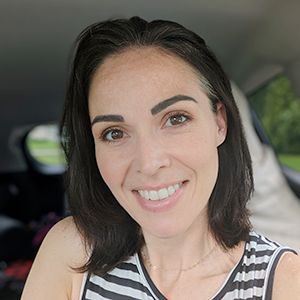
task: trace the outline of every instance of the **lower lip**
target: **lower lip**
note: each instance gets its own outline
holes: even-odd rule
[[[160,200],[146,200],[145,198],[141,197],[139,193],[136,191],[133,192],[136,197],[138,201],[138,202],[143,209],[148,211],[158,213],[165,212],[172,209],[177,203],[179,199],[182,194],[184,189],[187,182],[184,182],[179,189],[170,196],[164,199]]]

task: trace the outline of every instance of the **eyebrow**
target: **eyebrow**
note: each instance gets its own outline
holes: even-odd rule
[[[164,100],[155,105],[151,110],[151,114],[154,115],[158,114],[160,112],[166,108],[180,101],[192,101],[196,103],[198,103],[195,99],[189,96],[185,95],[177,95],[170,98]],[[98,115],[92,120],[91,125],[92,127],[95,123],[100,122],[123,122],[125,121],[123,116],[121,115],[110,114],[108,115]]]
[[[111,114],[109,115],[97,115],[93,120],[91,123],[91,126],[98,122],[124,122],[124,120],[123,116],[119,115],[115,115]]]
[[[189,96],[185,95],[177,95],[162,101],[154,106],[151,110],[151,114],[154,115],[158,114],[160,112],[169,106],[172,105],[177,102],[182,101],[192,101],[196,103],[198,102],[193,98]]]

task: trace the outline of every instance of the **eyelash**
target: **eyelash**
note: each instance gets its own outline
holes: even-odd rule
[[[174,127],[183,126],[187,123],[192,120],[192,117],[187,114],[188,113],[178,111],[176,112],[172,112],[166,115],[167,120],[166,121],[164,124],[165,124],[173,117],[183,117],[186,119],[182,123],[174,125],[168,126],[169,127]],[[124,133],[120,128],[116,127],[112,127],[107,129],[101,134],[100,138],[101,140],[107,143],[113,143],[118,142],[119,139],[115,140],[111,140],[107,139],[107,135],[115,131],[121,132],[123,135]]]

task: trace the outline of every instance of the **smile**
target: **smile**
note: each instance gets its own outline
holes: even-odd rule
[[[176,192],[182,185],[182,183],[176,183],[176,184],[168,186],[168,187],[157,190],[138,190],[139,195],[143,198],[147,200],[155,201],[162,200],[170,196]]]

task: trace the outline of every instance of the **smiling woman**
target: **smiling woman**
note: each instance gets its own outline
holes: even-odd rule
[[[171,237],[182,233],[198,220],[198,215],[202,214],[216,181],[218,165],[217,148],[225,139],[226,127],[224,106],[219,102],[216,106],[216,112],[212,111],[210,101],[199,87],[199,79],[188,65],[178,58],[151,47],[147,49],[135,49],[107,59],[95,73],[90,87],[89,98],[89,112],[92,120],[104,116],[106,121],[94,123],[92,130],[94,138],[97,164],[103,179],[120,204],[143,229],[143,236],[146,240],[145,231],[160,237]],[[159,194],[165,194],[166,190],[175,186],[175,193],[161,201],[148,201],[160,199]],[[128,77],[136,84],[135,88],[128,89]],[[117,116],[123,121],[107,120],[109,115]],[[197,224],[201,229],[206,224]],[[126,73],[119,71],[126,68]],[[185,147],[190,149],[188,155]],[[138,110],[140,114],[132,114]],[[173,74],[171,81],[169,75]]]
[[[292,249],[279,245],[252,231],[246,204],[253,189],[251,160],[236,105],[232,95],[229,80],[214,56],[200,37],[176,23],[167,21],[147,22],[137,17],[127,20],[123,19],[97,23],[84,30],[78,38],[62,122],[68,167],[67,179],[71,217],[57,224],[49,233],[37,257],[26,285],[22,299],[228,299],[271,299],[294,298],[299,294],[300,262]]]

